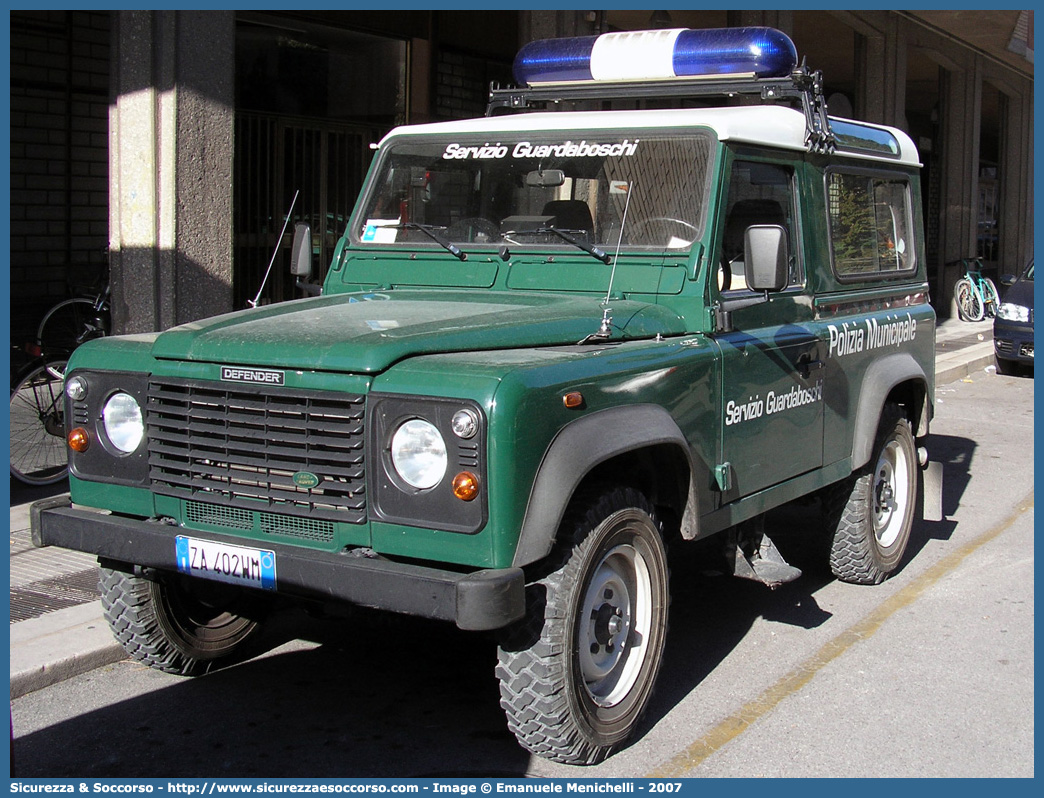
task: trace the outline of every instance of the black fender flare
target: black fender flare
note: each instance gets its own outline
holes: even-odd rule
[[[903,383],[914,382],[921,384],[927,394],[929,382],[921,365],[908,352],[899,352],[874,361],[867,369],[863,376],[858,407],[856,411],[852,450],[852,468],[854,472],[869,462],[885,402],[894,389]],[[921,419],[919,434],[925,433],[927,409],[915,408]]]
[[[594,467],[621,454],[663,444],[675,445],[684,453],[689,469],[689,488],[682,524],[685,537],[695,537],[699,515],[696,506],[695,469],[689,445],[677,424],[667,411],[658,405],[644,404],[616,407],[595,412],[571,422],[558,431],[544,455],[531,490],[513,562],[515,568],[539,561],[550,552],[567,506],[581,482]]]

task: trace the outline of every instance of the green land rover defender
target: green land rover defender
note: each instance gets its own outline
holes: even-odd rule
[[[933,413],[935,315],[928,299],[917,150],[903,131],[828,116],[818,75],[799,65],[792,41],[771,28],[620,33],[526,44],[515,61],[516,88],[493,88],[485,118],[395,128],[383,139],[318,295],[236,312],[156,333],[99,339],[75,350],[66,373],[65,422],[69,438],[70,495],[33,508],[34,541],[97,554],[105,616],[130,657],[164,671],[197,675],[240,656],[276,599],[322,606],[358,605],[443,620],[497,635],[501,703],[518,742],[536,754],[567,763],[596,763],[627,742],[651,696],[664,648],[669,598],[667,548],[714,537],[734,574],[775,586],[800,576],[770,540],[766,512],[810,496],[807,535],[828,525],[829,567],[840,580],[878,584],[900,565],[916,514],[937,514],[942,483],[922,444]],[[311,232],[300,225],[290,265],[299,278],[312,270]]]

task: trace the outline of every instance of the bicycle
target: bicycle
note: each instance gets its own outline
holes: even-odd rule
[[[94,296],[78,296],[63,300],[48,310],[39,324],[35,340],[25,345],[25,351],[32,359],[20,369],[13,381],[10,399],[10,468],[12,476],[28,485],[50,485],[66,477],[68,466],[64,422],[64,376],[68,357],[75,348],[89,340],[107,335],[110,328],[109,301],[110,291],[108,281],[104,279]]]
[[[967,258],[960,261],[966,273],[956,281],[954,288],[954,297],[962,320],[975,322],[994,317],[999,306],[999,295],[996,287],[992,280],[982,274],[983,265],[981,257]]]

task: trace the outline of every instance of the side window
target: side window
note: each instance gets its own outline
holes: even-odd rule
[[[878,279],[907,274],[916,268],[913,243],[911,236],[910,192],[907,180],[902,176],[832,171],[826,175],[831,247],[834,270],[840,280]]]
[[[796,222],[795,181],[792,169],[776,164],[739,160],[734,162],[728,191],[728,200],[723,231],[718,285],[721,292],[746,290],[744,267],[744,232],[752,225],[771,224],[783,226],[787,232],[791,260],[789,285],[802,285],[804,280],[797,244],[800,239]]]

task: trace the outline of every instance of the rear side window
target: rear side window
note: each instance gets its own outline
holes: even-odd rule
[[[916,270],[914,241],[911,236],[912,223],[909,183],[902,175],[861,172],[830,171],[826,177],[831,247],[834,270],[839,279],[850,281],[905,276]]]

